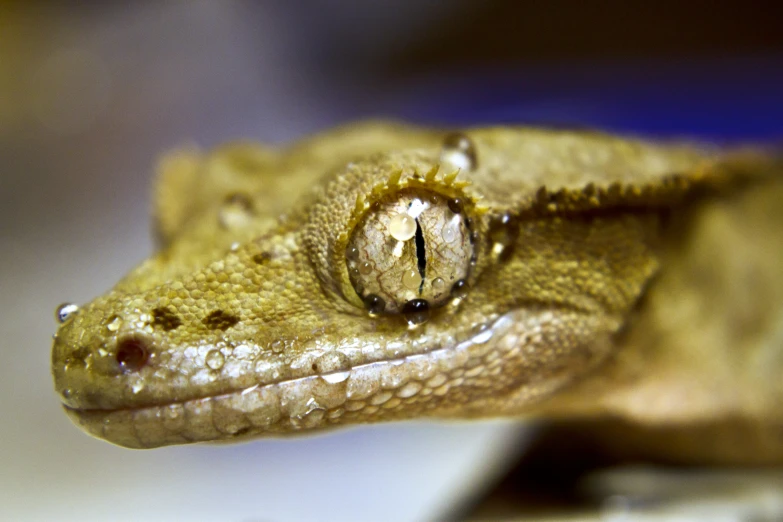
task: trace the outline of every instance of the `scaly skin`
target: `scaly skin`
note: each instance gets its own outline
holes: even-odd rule
[[[51,357],[55,383],[69,417],[90,434],[132,448],[273,435],[372,422],[428,417],[459,418],[523,415],[624,421],[633,426],[667,429],[739,426],[760,433],[760,439],[729,458],[724,446],[704,453],[707,459],[759,462],[783,461],[779,430],[783,420],[783,332],[783,194],[775,160],[752,151],[729,153],[683,145],[659,145],[593,133],[507,128],[466,129],[477,162],[471,166],[441,155],[445,132],[379,122],[344,127],[278,150],[248,144],[222,147],[208,154],[187,150],[170,154],[161,164],[156,194],[156,223],[162,249],[106,294],[71,314],[57,332]],[[432,310],[428,321],[411,328],[400,313],[369,314],[350,276],[345,247],[358,236],[365,257],[390,255],[362,231],[366,217],[406,191],[415,195],[434,193],[463,202],[454,219],[469,219],[458,235],[475,254],[466,279],[467,294]],[[425,244],[431,269],[446,269],[461,253],[427,228],[417,251],[412,238],[398,258],[414,262]],[[390,296],[404,291],[393,282],[381,286]],[[451,257],[431,257],[447,248]]]

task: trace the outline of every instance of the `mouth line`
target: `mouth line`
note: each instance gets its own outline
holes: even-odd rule
[[[359,372],[371,368],[400,365],[406,362],[414,362],[420,359],[426,359],[430,356],[434,358],[444,355],[465,343],[460,343],[451,347],[439,347],[428,351],[395,358],[379,360],[346,368],[342,370],[321,374],[314,374],[296,378],[270,382],[263,384],[259,383],[243,388],[236,388],[217,394],[192,397],[186,399],[156,403],[151,402],[139,405],[114,408],[80,408],[61,403],[66,410],[77,413],[103,413],[108,414],[118,412],[134,412],[154,408],[163,408],[180,405],[190,402],[219,399],[233,397],[237,395],[244,395],[259,389],[286,386],[295,386],[295,383],[303,383],[313,380],[322,379],[327,382],[341,382],[348,379],[352,372]]]
[[[470,382],[488,369],[500,372],[504,358],[518,356],[517,335],[506,335],[515,321],[508,315],[502,315],[483,330],[458,343],[424,352],[356,365],[348,369],[239,388],[218,394],[161,403],[101,409],[76,408],[63,404],[65,411],[77,425],[94,436],[125,447],[142,448],[261,435],[271,436],[298,431],[320,429],[342,425],[366,423],[395,418],[408,418],[412,408],[425,414],[429,411],[424,405],[439,403],[452,390]],[[498,344],[488,341],[498,339]]]
[[[244,395],[260,389],[287,386],[294,386],[298,383],[305,383],[309,381],[321,379],[327,383],[338,384],[349,379],[352,374],[373,368],[377,369],[422,361],[440,359],[467,349],[471,346],[484,344],[491,339],[498,330],[504,330],[510,325],[510,319],[506,316],[502,316],[494,321],[486,328],[462,341],[446,347],[440,346],[422,352],[386,359],[378,360],[323,374],[313,374],[295,378],[263,383],[257,383],[249,386],[238,388],[231,388],[218,394],[189,397],[184,399],[156,403],[152,402],[131,406],[125,406],[114,408],[83,408],[70,406],[63,402],[61,404],[66,410],[77,414],[82,413],[109,414],[119,412],[127,412],[131,413],[152,408],[163,408],[176,406],[191,402],[229,398]]]

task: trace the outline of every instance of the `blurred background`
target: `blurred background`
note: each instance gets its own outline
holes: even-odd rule
[[[237,138],[282,142],[356,118],[387,117],[442,124],[506,122],[590,126],[639,134],[687,136],[720,141],[780,140],[783,134],[783,9],[776,2],[618,2],[433,1],[225,2],[195,0],[163,2],[0,3],[0,327],[3,359],[0,375],[0,519],[6,520],[371,521],[460,519],[504,475],[535,430],[508,423],[450,424],[403,424],[357,429],[311,438],[222,446],[181,447],[135,453],[91,439],[69,424],[52,390],[49,363],[54,307],[64,301],[83,303],[102,293],[152,251],[148,197],[155,158],[167,148],[192,143],[206,147]]]

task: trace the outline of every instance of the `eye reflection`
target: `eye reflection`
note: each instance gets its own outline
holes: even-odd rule
[[[405,189],[375,204],[355,228],[346,249],[346,260],[351,283],[372,314],[387,313],[404,313],[413,306],[408,303],[415,301],[418,309],[441,307],[453,297],[451,289],[456,284],[467,291],[466,282],[473,252],[469,223],[465,215],[464,200],[446,197],[435,192],[419,189]]]

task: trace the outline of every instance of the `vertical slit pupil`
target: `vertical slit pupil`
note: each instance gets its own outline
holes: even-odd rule
[[[426,258],[425,243],[421,226],[420,225],[418,219],[416,219],[415,245],[416,247],[417,265],[419,273],[421,277],[421,281],[419,289],[420,294],[423,290],[426,267]]]

